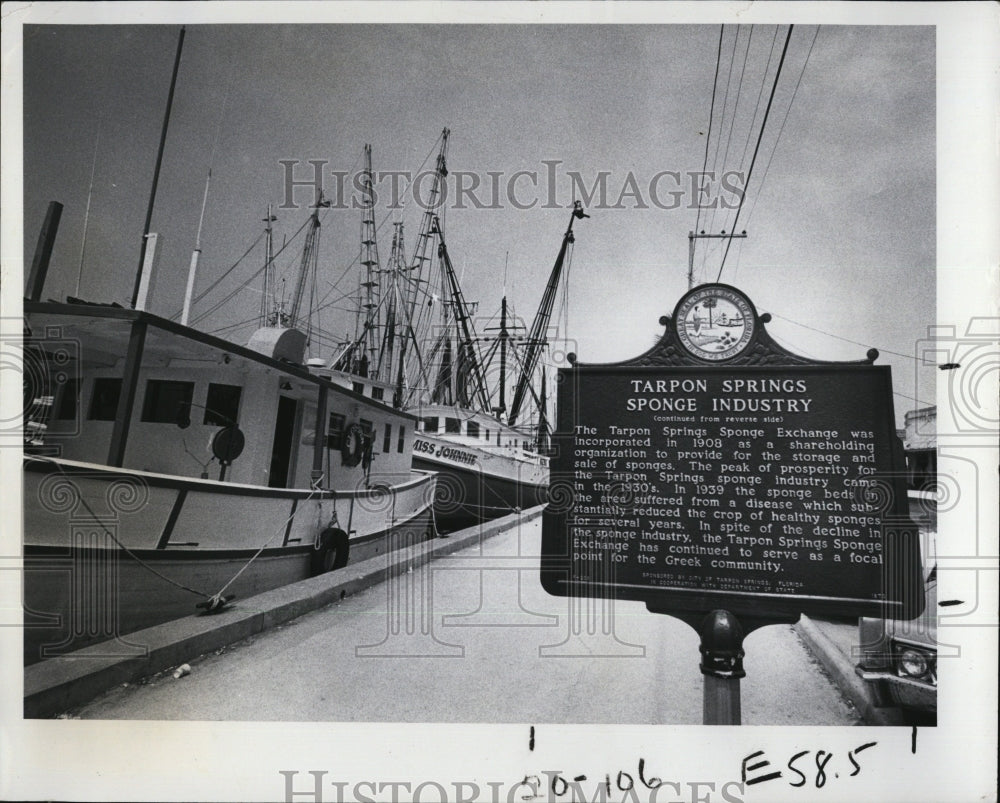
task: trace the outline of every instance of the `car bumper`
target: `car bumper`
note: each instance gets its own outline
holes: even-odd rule
[[[897,676],[888,672],[864,670],[861,666],[855,668],[856,674],[865,681],[874,685],[880,704],[887,702],[905,708],[931,712],[935,712],[937,707],[937,690],[935,686],[919,680]]]

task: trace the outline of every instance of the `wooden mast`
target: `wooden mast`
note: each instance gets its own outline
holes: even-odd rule
[[[154,171],[150,196],[144,225],[139,262],[131,299],[131,305],[134,309],[138,299],[144,264],[146,256],[147,245],[159,176],[174,94],[186,29],[182,27],[179,34],[177,47],[164,118]]]

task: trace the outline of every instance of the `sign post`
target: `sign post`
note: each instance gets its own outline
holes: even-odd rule
[[[541,583],[549,593],[565,596],[603,596],[644,601],[650,611],[680,617],[700,633],[706,724],[738,724],[744,635],[765,624],[792,623],[801,615],[913,618],[924,608],[917,527],[909,520],[902,449],[895,431],[890,368],[874,365],[877,350],[858,362],[817,362],[786,351],[770,338],[751,301],[735,287],[713,284],[696,287],[681,298],[672,317],[660,319],[666,333],[649,352],[622,363],[574,366],[560,371],[558,417],[551,463],[550,501],[543,518]]]
[[[729,611],[717,610],[708,614],[703,621],[700,632],[702,661],[700,667],[703,677],[703,724],[741,725],[740,679],[746,675],[742,667],[744,631],[738,620]]]

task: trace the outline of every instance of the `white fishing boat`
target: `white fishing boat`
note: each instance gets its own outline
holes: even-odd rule
[[[536,444],[526,438],[524,433],[506,425],[487,414],[444,404],[427,404],[410,410],[419,413],[419,431],[414,443],[413,468],[437,472],[438,480],[435,502],[435,516],[442,526],[487,519],[506,514],[513,510],[528,509],[546,502],[549,482],[548,457],[537,450]]]
[[[435,476],[411,468],[416,417],[332,382],[302,360],[303,334],[294,328],[262,327],[246,346],[237,345],[145,312],[111,307],[25,301],[26,349],[50,393],[41,395],[30,418],[24,460],[24,517],[26,660],[35,660],[194,612],[197,604],[215,608],[230,594],[239,599],[405,545],[430,535]],[[375,432],[383,434],[388,448],[373,450]]]
[[[372,388],[344,387],[317,357],[307,358],[315,311],[303,290],[315,284],[321,209],[328,207],[320,192],[308,222],[300,266],[289,303],[274,303],[270,211],[268,215],[265,284],[258,327],[246,342],[237,343],[187,326],[200,246],[200,226],[180,322],[150,313],[159,238],[148,231],[160,163],[158,158],[130,310],[116,304],[43,301],[45,280],[62,206],[52,202],[29,273],[24,305],[25,401],[23,515],[25,662],[30,663],[101,642],[111,651],[142,650],[128,636],[139,629],[203,610],[215,611],[262,592],[411,544],[435,534],[432,507],[436,476],[411,467],[417,417],[380,400]],[[160,149],[161,156],[184,35],[181,29]]]

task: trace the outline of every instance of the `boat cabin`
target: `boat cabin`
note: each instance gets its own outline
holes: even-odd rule
[[[358,487],[376,476],[409,476],[416,417],[382,403],[374,394],[359,392],[281,356],[280,348],[269,354],[209,335],[144,312],[107,307],[25,301],[26,345],[49,385],[32,408],[28,449],[76,461],[189,477],[208,477],[232,483],[279,488],[308,488],[316,477],[323,488]]]

